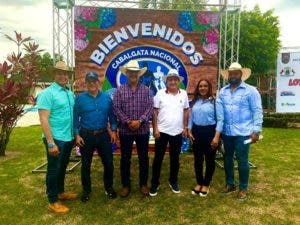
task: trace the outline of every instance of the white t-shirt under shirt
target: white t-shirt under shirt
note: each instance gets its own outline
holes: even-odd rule
[[[180,89],[176,95],[167,92],[166,89],[162,89],[157,92],[154,98],[154,108],[158,109],[158,114],[157,123],[159,132],[165,133],[174,136],[180,134],[183,130],[183,126],[184,110],[189,108],[188,98],[187,94],[185,90]]]

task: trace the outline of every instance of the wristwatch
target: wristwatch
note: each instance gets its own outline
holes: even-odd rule
[[[52,148],[56,145],[54,143],[48,143],[48,148]]]

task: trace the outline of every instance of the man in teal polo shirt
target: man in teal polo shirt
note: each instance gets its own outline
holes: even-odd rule
[[[73,145],[73,117],[74,95],[67,87],[68,77],[71,71],[64,62],[61,61],[56,63],[54,70],[54,80],[53,84],[41,92],[38,96],[37,103],[41,126],[43,131],[43,140],[46,148],[47,158],[47,163],[46,185],[49,204],[48,209],[53,212],[58,213],[67,213],[70,209],[63,204],[58,200],[66,200],[75,199],[78,195],[64,192],[64,181],[66,170]]]

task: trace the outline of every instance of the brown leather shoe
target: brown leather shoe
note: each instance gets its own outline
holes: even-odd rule
[[[247,191],[245,190],[241,190],[239,191],[237,196],[238,200],[243,201],[247,199]]]
[[[64,192],[64,193],[59,194],[58,197],[60,200],[73,200],[77,198],[77,194]]]
[[[129,195],[130,191],[129,187],[123,187],[120,193],[120,196],[123,197],[127,197]]]
[[[149,188],[145,185],[140,188],[140,192],[145,196],[148,196],[149,194]]]
[[[221,193],[226,195],[234,192],[237,190],[235,185],[228,184],[228,186],[227,184]]]
[[[61,203],[59,202],[53,202],[55,203],[50,203],[48,206],[48,210],[55,213],[62,214],[67,213],[69,210],[70,209]]]

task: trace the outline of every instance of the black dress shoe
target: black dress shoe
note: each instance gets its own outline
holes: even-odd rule
[[[89,197],[90,199],[89,194],[90,193],[83,193],[81,196],[81,200],[82,202],[86,202],[89,201]]]
[[[113,199],[117,197],[117,194],[111,186],[110,188],[106,189],[105,194],[109,197],[107,198]]]

